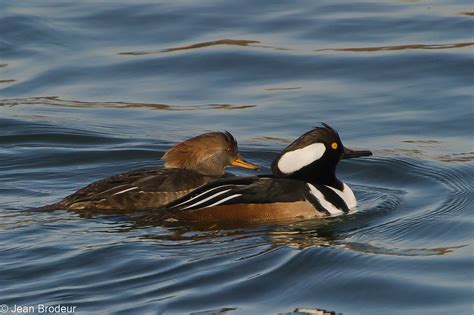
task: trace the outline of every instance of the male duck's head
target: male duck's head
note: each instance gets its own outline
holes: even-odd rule
[[[337,132],[333,128],[328,125],[323,123],[321,127],[316,127],[302,135],[281,152],[279,156],[272,162],[272,171],[275,177],[285,177],[303,180],[311,183],[329,185],[339,189],[343,186],[336,176],[336,166],[341,159],[346,159],[372,155],[371,151],[355,151],[344,147]]]
[[[168,150],[162,158],[165,162],[165,168],[180,168],[193,170],[211,176],[220,176],[224,174],[224,168],[228,166],[233,166],[251,169],[257,169],[259,167],[242,159],[238,151],[238,147],[237,142],[229,132],[224,132],[212,132],[203,134],[179,143]]]

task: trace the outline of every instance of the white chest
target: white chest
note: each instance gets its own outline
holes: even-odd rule
[[[323,207],[329,212],[331,216],[335,216],[342,215],[344,212],[335,206],[331,201],[326,199],[324,195],[314,186],[308,183],[307,185],[310,189],[311,194],[315,197],[321,205]],[[350,211],[355,210],[357,203],[355,196],[353,192],[349,186],[343,183],[343,189],[339,190],[329,186],[326,186],[335,192],[346,204]]]

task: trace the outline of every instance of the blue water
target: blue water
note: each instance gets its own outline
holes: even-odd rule
[[[346,314],[474,314],[473,188],[474,176],[474,70],[474,8],[471,1],[167,1],[0,1],[0,312],[4,303],[12,313],[13,306],[61,305],[76,306],[75,314],[124,314],[187,313],[264,314],[291,313],[297,307],[319,308]],[[327,122],[337,129],[347,147],[373,150],[374,157],[341,162],[338,175],[354,189],[360,204],[357,214],[332,219],[225,229],[206,229],[137,221],[122,215],[99,215],[61,211],[37,212],[29,210],[58,200],[97,179],[144,166],[162,165],[161,156],[173,143],[212,130],[229,130],[238,140],[243,156],[262,166],[262,173],[268,173],[271,160],[291,141],[320,122]],[[229,169],[239,175],[254,174],[240,169]]]

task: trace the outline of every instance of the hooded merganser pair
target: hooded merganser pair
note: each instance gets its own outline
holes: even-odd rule
[[[302,135],[281,152],[279,156],[272,162],[272,175],[266,176],[237,177],[218,180],[198,188],[192,192],[166,205],[162,209],[170,218],[206,222],[246,222],[272,220],[282,220],[299,218],[306,219],[341,215],[355,209],[356,203],[356,198],[350,187],[336,177],[336,168],[339,160],[372,155],[371,151],[353,151],[344,147],[337,132],[326,123]]]
[[[122,209],[133,210],[156,209],[163,205],[158,212],[171,219],[207,222],[247,222],[267,220],[282,220],[300,218],[305,219],[341,215],[355,209],[356,199],[350,187],[336,178],[336,168],[339,160],[371,155],[371,151],[353,151],[344,147],[337,132],[328,125],[324,124],[302,135],[281,152],[272,164],[272,175],[240,177],[231,177],[223,171],[225,167],[231,165],[254,169],[258,167],[241,159],[237,149],[237,143],[230,133],[211,133],[202,135],[183,142],[168,150],[162,158],[166,161],[164,169],[134,171],[110,177],[96,182],[67,197],[58,203],[43,208],[50,209]]]
[[[256,165],[247,162],[239,155],[237,142],[228,131],[206,133],[179,143],[166,151],[162,159],[165,160],[164,168],[139,170],[123,173],[97,181],[68,196],[57,203],[40,208],[49,210],[62,209],[80,210],[85,209],[89,210],[100,209],[127,210],[155,209],[185,195],[203,184],[225,177],[234,176],[223,171],[226,166],[233,166],[251,169],[259,169]]]

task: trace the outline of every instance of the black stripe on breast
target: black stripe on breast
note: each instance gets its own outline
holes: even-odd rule
[[[324,185],[314,185],[323,195],[326,201],[327,201],[331,203],[337,208],[344,212],[344,213],[348,213],[349,209],[347,205],[343,199],[335,192],[331,189]]]
[[[305,192],[305,196],[308,201],[315,207],[316,211],[325,212],[323,213],[327,215],[331,215],[331,214],[327,209],[322,206],[317,198],[313,195],[308,187],[307,191],[306,189]]]

